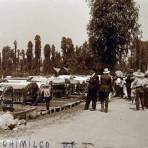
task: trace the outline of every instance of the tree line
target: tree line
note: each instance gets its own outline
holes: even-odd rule
[[[34,41],[34,45],[32,41],[29,41],[26,49],[17,49],[17,41],[14,41],[14,48],[8,47],[10,46],[5,46],[2,50],[0,58],[0,70],[1,74],[6,75],[36,75],[43,74],[45,75],[54,74],[54,68],[60,68],[64,67],[68,69],[69,69],[70,73],[73,74],[88,74],[93,64],[93,59],[91,50],[90,50],[88,42],[86,42],[81,46],[74,46],[72,39],[68,37],[62,37],[61,42],[61,50],[57,50],[55,46],[55,45],[46,44],[42,47],[41,41],[41,37],[38,35],[36,35]]]
[[[95,55],[88,42],[83,43],[83,45],[81,46],[74,45],[72,39],[68,37],[62,37],[61,42],[61,50],[57,50],[55,46],[56,45],[45,44],[42,49],[41,42],[41,37],[38,35],[36,35],[34,41],[34,46],[32,41],[29,41],[26,49],[17,49],[17,41],[14,41],[14,48],[8,47],[10,46],[5,46],[0,54],[0,73],[5,76],[8,75],[41,75],[39,74],[48,75],[53,74],[55,73],[54,68],[61,68],[65,67],[65,68],[69,69],[70,74],[89,74],[93,68],[96,68],[100,73],[104,66],[101,62],[98,61],[97,57],[99,56]],[[134,51],[132,51],[130,55],[126,61],[125,58],[121,59],[116,63],[115,68],[117,70],[127,71],[130,67],[131,68],[135,70],[139,68],[143,71],[146,71],[148,66],[148,43],[147,41],[135,40],[134,45]]]

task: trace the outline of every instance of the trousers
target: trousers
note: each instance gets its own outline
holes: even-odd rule
[[[97,99],[96,92],[88,92],[87,98],[86,99],[85,108],[83,109],[88,110],[89,108],[90,103],[92,100],[92,109],[95,110],[96,109],[96,105]]]

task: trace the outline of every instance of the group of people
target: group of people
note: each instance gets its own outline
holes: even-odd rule
[[[96,110],[97,94],[98,91],[99,93],[99,99],[101,103],[101,111],[104,112],[108,112],[108,104],[110,91],[111,92],[113,91],[112,86],[112,78],[110,74],[110,70],[109,72],[108,68],[105,68],[103,74],[99,77],[101,78],[99,78],[95,69],[93,69],[94,72],[89,81],[88,89],[88,93],[87,95],[85,107],[84,109],[87,110],[89,109],[90,102],[92,101],[92,109],[93,111]]]
[[[129,70],[127,74],[125,76],[123,73],[119,75],[115,75],[113,78],[113,82],[114,92],[115,96],[118,97],[124,98],[130,100],[132,100],[133,93],[132,92],[131,85],[132,87],[132,82],[134,81],[135,77],[133,75],[133,70]]]
[[[110,70],[109,72],[108,68],[105,68],[102,75],[98,76],[95,69],[93,70],[94,72],[89,81],[88,90],[88,95],[87,93],[85,108],[83,109],[88,110],[89,108],[90,103],[92,100],[92,109],[90,110],[96,110],[96,106],[97,98],[99,98],[99,100],[101,103],[101,111],[104,112],[108,112],[108,108],[109,96],[111,92],[115,97],[125,98],[133,103],[134,99],[135,100],[136,108],[138,111],[140,109],[140,105],[141,103],[141,107],[144,111],[145,106],[148,107],[148,71],[145,72],[145,74],[143,73],[139,70],[137,72],[133,72],[133,70],[131,70],[125,75],[127,76],[123,75],[117,76],[118,75],[112,76],[110,74]]]
[[[108,109],[109,97],[111,93],[114,97],[126,98],[128,100],[133,102],[134,99],[136,105],[136,109],[139,110],[140,109],[140,105],[141,103],[141,107],[144,111],[145,105],[148,109],[148,71],[146,71],[144,75],[139,69],[137,72],[129,71],[126,75],[118,75],[112,76],[108,68],[105,68],[102,74],[103,75],[98,75],[96,69],[93,69],[93,73],[90,78],[88,84],[88,88],[85,106],[84,109],[88,111],[91,100],[92,102],[92,109],[90,110],[95,111],[96,109],[96,104],[98,99],[98,97],[101,104],[101,112],[108,112]],[[46,109],[49,110],[49,105],[53,95],[53,86],[51,81],[47,86],[45,85],[41,86],[40,93],[41,98],[45,101],[46,105]],[[66,83],[65,85],[65,91],[69,92],[69,90],[70,89],[66,89],[66,88],[70,88],[70,84]],[[68,92],[64,95],[68,96],[69,94]]]

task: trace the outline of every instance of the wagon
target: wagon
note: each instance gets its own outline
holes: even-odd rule
[[[27,104],[28,103],[32,105],[37,105],[38,101],[39,93],[39,88],[37,84],[38,83],[33,82],[29,84],[25,87],[25,95],[24,102],[22,103]]]
[[[57,98],[61,98],[65,96],[65,84],[53,84],[53,96]]]
[[[65,80],[63,79],[55,78],[53,79],[52,80],[53,92],[53,96],[57,98],[60,98],[65,97]]]
[[[25,89],[28,84],[29,86],[30,82],[15,80],[9,81],[8,79],[8,82],[6,82],[0,83],[0,85],[4,85],[11,86],[13,89],[13,102],[18,104],[23,103],[23,101],[26,95],[26,89]]]
[[[16,80],[17,79],[13,80],[3,83],[0,83],[0,85],[7,85],[12,87],[13,89],[13,103],[18,104],[27,104],[27,103],[31,104],[35,103],[35,101],[37,97],[38,93],[37,95],[38,91],[38,85],[36,83],[32,82],[28,82],[24,80],[18,80],[20,79]]]
[[[8,85],[2,85],[1,83],[0,88],[0,98],[2,109],[3,111],[7,111],[7,110],[12,112],[14,110],[13,105],[13,87]]]

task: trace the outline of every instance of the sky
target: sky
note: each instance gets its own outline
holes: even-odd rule
[[[0,49],[7,45],[13,47],[14,40],[17,40],[19,49],[27,49],[27,43],[30,39],[34,44],[34,38],[37,33],[41,36],[42,46],[43,48],[46,43],[55,44],[57,50],[61,50],[60,49],[61,38],[64,36],[72,38],[74,44],[80,45],[88,39],[87,32],[86,28],[90,17],[89,12],[89,8],[85,0],[0,0]],[[147,27],[148,23],[148,0],[136,0],[140,5],[140,17],[139,21],[141,25],[141,28],[143,32],[143,39],[148,41],[148,31]]]

